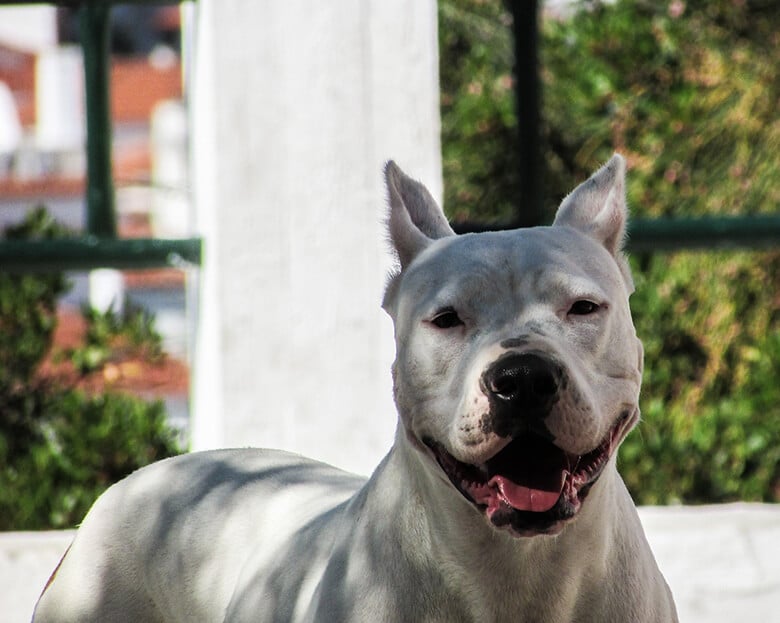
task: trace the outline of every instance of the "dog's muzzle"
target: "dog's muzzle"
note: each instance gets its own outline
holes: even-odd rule
[[[638,412],[622,412],[599,445],[583,455],[569,453],[557,446],[544,421],[567,386],[567,376],[559,364],[544,354],[514,352],[503,355],[488,368],[481,380],[482,389],[490,403],[490,415],[482,425],[492,433],[510,440],[504,448],[481,464],[464,463],[455,458],[442,444],[430,439],[423,440],[437,462],[456,489],[486,515],[492,525],[509,528],[514,535],[523,536],[557,532],[565,522],[576,514],[591,487],[596,481],[622,439],[638,418]]]

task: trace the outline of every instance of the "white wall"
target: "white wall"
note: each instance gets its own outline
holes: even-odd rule
[[[57,40],[56,6],[13,6],[0,8],[0,43],[26,51],[40,51],[48,49],[55,45]]]
[[[282,0],[259,3],[249,0],[204,0],[197,3],[193,89],[191,93],[196,223],[205,240],[205,261],[201,274],[201,300],[194,380],[193,447],[199,449],[222,446],[279,447],[307,454],[358,472],[368,473],[390,446],[396,419],[391,397],[392,327],[379,308],[388,265],[383,227],[385,200],[381,180],[382,162],[391,157],[427,183],[435,195],[441,195],[436,10],[435,0],[346,0],[328,3]]]
[[[681,623],[773,622],[778,620],[777,609],[780,602],[780,559],[777,555],[777,545],[780,541],[780,505],[731,504],[726,505],[687,507],[645,507],[639,509],[648,539],[661,569],[674,594]],[[0,533],[0,623],[24,623],[29,621],[37,597],[72,537],[72,531],[45,533]]]

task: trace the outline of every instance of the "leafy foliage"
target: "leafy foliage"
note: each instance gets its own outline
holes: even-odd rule
[[[56,299],[67,290],[68,286],[62,274],[36,276],[0,274],[0,413],[3,413],[3,401],[22,389],[47,351],[56,322]],[[5,235],[8,240],[37,237],[47,239],[65,234],[43,209],[37,209],[21,224],[7,229]]]
[[[439,1],[439,18],[442,161],[446,183],[444,203],[452,220],[465,220],[474,215],[492,221],[508,220],[512,215],[519,187],[517,151],[512,148],[515,140],[516,124],[513,100],[511,17],[499,1]]]
[[[161,336],[154,330],[154,318],[144,309],[129,305],[120,313],[111,308],[104,312],[85,306],[81,312],[87,323],[87,328],[84,344],[70,351],[70,358],[78,370],[84,375],[101,368],[113,360],[121,358],[131,353],[151,362],[160,362],[164,356]]]
[[[629,162],[628,194],[633,214],[641,217],[776,213],[780,199],[780,125],[776,111],[780,90],[775,71],[780,64],[780,4],[766,1],[696,0],[655,3],[620,1],[575,3],[568,14],[546,16],[542,23],[541,61],[546,207],[550,217],[562,197],[618,149]],[[633,258],[637,290],[631,303],[639,334],[646,346],[646,370],[642,397],[643,421],[621,448],[620,469],[635,499],[641,503],[718,502],[738,499],[780,501],[780,299],[777,280],[780,251],[746,253],[679,253]],[[508,12],[499,0],[441,0],[440,5],[441,61],[445,205],[451,217],[495,221],[523,207],[511,169],[516,161],[512,91],[492,88],[505,82],[512,65]]]
[[[545,94],[548,134],[555,146],[550,155],[554,169],[569,186],[617,149],[627,156],[631,169],[630,200],[642,216],[722,214],[747,214],[776,211],[780,200],[780,157],[780,125],[776,112],[780,89],[775,71],[780,61],[780,6],[775,3],[718,1],[714,2],[641,3],[622,0],[613,4],[590,3],[569,20],[545,20],[543,50]]]
[[[180,452],[175,433],[168,427],[163,404],[112,393],[89,395],[72,387],[61,386],[39,375],[40,364],[50,351],[56,322],[56,301],[69,287],[62,275],[10,275],[0,273],[0,530],[72,527],[82,518],[95,498],[109,485],[147,463]],[[90,311],[87,348],[92,346],[106,351],[106,360],[110,360],[114,349],[128,341],[153,354],[159,352],[159,341],[148,318],[131,315],[129,323],[123,323],[116,314],[101,315]],[[8,238],[54,238],[64,234],[42,208],[33,212],[23,224],[5,232]]]
[[[12,403],[5,406],[24,423],[21,436],[4,422],[0,445],[0,530],[26,530],[73,527],[81,520],[95,499],[110,485],[144,465],[179,452],[175,435],[166,424],[164,405],[160,402],[147,403],[136,398],[119,394],[90,396],[78,390],[38,387],[29,388],[26,396],[17,395]]]
[[[624,443],[619,454],[620,469],[634,497],[643,503],[700,502],[721,502],[737,500],[780,501],[780,363],[780,331],[778,325],[777,284],[774,277],[780,268],[780,253],[766,256],[767,266],[755,262],[756,254],[719,252],[705,254],[683,253],[649,258],[634,271],[638,289],[631,299],[637,330],[644,343],[646,364],[641,402],[644,419]]]

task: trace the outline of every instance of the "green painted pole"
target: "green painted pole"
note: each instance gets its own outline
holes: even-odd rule
[[[519,187],[516,210],[516,221],[518,226],[526,227],[544,224],[545,219],[542,197],[543,164],[540,133],[541,121],[541,90],[539,78],[538,43],[538,30],[539,0],[511,0],[508,4],[513,17],[514,51],[515,107],[517,119],[517,142]]]
[[[89,0],[80,7],[80,31],[84,62],[86,98],[87,156],[87,189],[86,193],[87,213],[86,231],[91,235],[110,238],[116,238],[116,222],[114,190],[112,176],[112,142],[110,100],[110,38],[109,23],[111,3],[98,0]]]

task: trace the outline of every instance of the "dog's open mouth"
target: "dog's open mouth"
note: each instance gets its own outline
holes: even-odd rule
[[[497,454],[481,465],[474,465],[458,461],[437,442],[425,440],[442,469],[456,488],[483,512],[494,525],[509,528],[518,535],[527,535],[556,532],[562,522],[574,516],[591,487],[597,480],[629,426],[629,414],[625,414],[613,427],[599,446],[584,455],[574,455],[566,452],[539,435],[529,432],[519,435]]]

